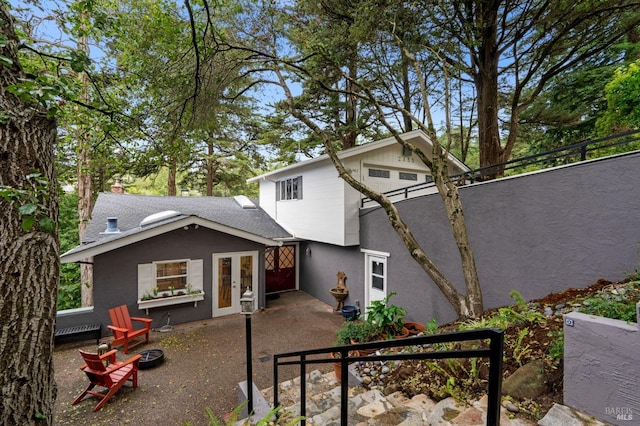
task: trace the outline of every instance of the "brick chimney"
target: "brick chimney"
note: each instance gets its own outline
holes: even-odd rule
[[[124,194],[125,192],[125,188],[123,184],[122,183],[122,179],[120,178],[115,178],[115,182],[111,187],[111,192],[113,193],[120,194]]]

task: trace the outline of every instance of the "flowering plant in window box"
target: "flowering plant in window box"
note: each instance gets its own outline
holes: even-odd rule
[[[143,296],[138,301],[138,305],[139,309],[146,309],[148,315],[148,309],[163,306],[193,302],[195,307],[197,306],[197,302],[204,300],[204,291],[201,289],[194,289],[188,284],[186,290],[180,290],[176,291],[174,288],[170,287],[168,292],[161,292],[156,288],[152,289],[151,292],[145,292]]]

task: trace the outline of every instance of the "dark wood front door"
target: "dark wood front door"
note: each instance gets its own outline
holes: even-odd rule
[[[296,289],[296,246],[289,245],[278,247],[267,247],[265,251],[265,263],[266,273],[265,277],[266,293],[271,293]]]

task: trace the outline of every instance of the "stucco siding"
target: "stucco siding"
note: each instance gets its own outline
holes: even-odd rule
[[[637,171],[640,164],[640,154],[636,153],[605,160],[599,160],[460,188],[471,245],[474,252],[486,309],[513,303],[508,293],[515,288],[527,299],[540,298],[550,293],[572,287],[586,287],[600,278],[619,280],[639,265],[638,249],[640,242],[640,175]],[[381,208],[362,210],[361,219],[361,248],[392,253],[388,261],[389,291],[398,291],[395,303],[403,305],[422,320],[437,318],[440,323],[455,319],[455,313],[433,283],[409,255]],[[459,255],[449,227],[443,205],[438,194],[396,202],[399,211],[427,252],[450,280],[460,289],[464,288]]]
[[[337,303],[330,293],[330,289],[337,286],[337,272],[342,271],[347,275],[346,286],[350,292],[344,303],[354,305],[356,299],[362,303],[364,294],[363,292],[362,279],[364,273],[362,256],[358,247],[337,247],[332,245],[315,242],[300,243],[300,284],[299,289],[336,308]],[[307,255],[307,248],[310,249],[310,255]]]
[[[640,396],[637,389],[640,381],[640,367],[638,363],[638,353],[640,353],[640,333],[637,323],[628,322],[573,312],[565,316],[564,337],[564,404],[592,415],[599,420],[615,425],[638,424],[640,419]]]

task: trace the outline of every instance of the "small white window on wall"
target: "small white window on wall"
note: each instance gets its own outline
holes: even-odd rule
[[[298,200],[302,199],[302,176],[298,176],[293,178],[284,179],[277,182],[276,194],[276,198],[278,201],[283,200]]]
[[[379,169],[369,168],[368,173],[369,177],[386,178],[386,179],[390,178],[390,172],[389,170]]]
[[[181,293],[187,294],[198,290],[203,291],[203,263],[202,259],[191,260],[189,259],[158,261],[151,263],[138,265],[138,295],[139,299],[149,296],[175,295]]]

